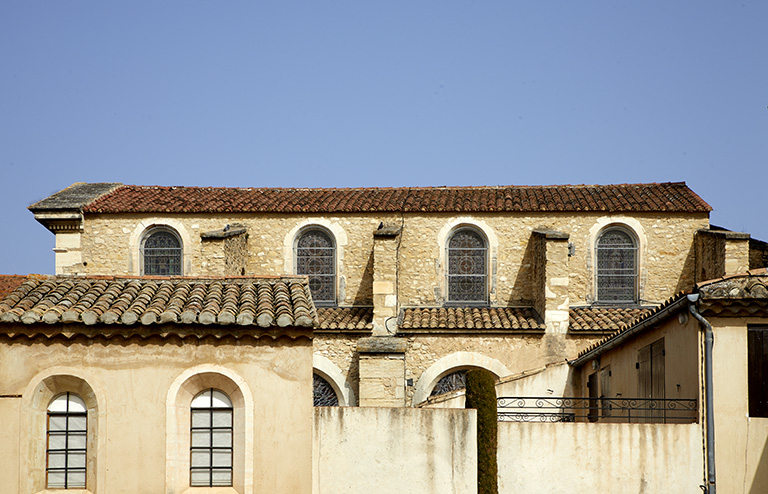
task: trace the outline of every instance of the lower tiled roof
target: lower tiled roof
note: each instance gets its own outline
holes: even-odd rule
[[[368,331],[372,330],[373,307],[334,307],[330,308],[317,308],[319,323],[318,330],[327,330]]]
[[[106,277],[30,277],[0,301],[0,323],[79,323],[87,325],[106,324],[134,325],[175,324],[231,325],[269,327],[312,327],[318,322],[305,277],[257,278],[128,278]]]
[[[578,307],[569,309],[569,331],[576,332],[607,331],[613,331],[618,330],[621,326],[650,311],[651,308],[598,307],[597,307]]]
[[[474,329],[497,330],[501,329],[510,330],[532,330],[537,331],[545,329],[543,323],[532,308],[522,307],[443,307],[439,308],[407,308],[402,311],[398,330],[425,329]]]

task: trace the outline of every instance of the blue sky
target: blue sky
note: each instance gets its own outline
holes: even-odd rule
[[[766,190],[768,167],[768,2],[670,1],[559,1],[219,2],[190,0],[154,2],[8,1],[0,3],[0,177],[5,241],[0,243],[0,273],[53,273],[53,235],[36,222],[25,207],[74,182],[109,181],[148,185],[323,187],[617,183],[684,181],[714,207],[710,222],[768,241]]]

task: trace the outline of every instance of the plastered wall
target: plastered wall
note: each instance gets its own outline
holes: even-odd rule
[[[131,494],[146,492],[177,494],[188,492],[189,422],[177,419],[184,416],[195,393],[213,386],[228,393],[234,404],[235,428],[234,487],[214,491],[220,494],[252,494],[256,492],[307,493],[311,491],[312,412],[312,354],[310,338],[292,340],[288,338],[213,342],[149,339],[88,340],[77,337],[75,341],[17,340],[0,339],[0,396],[0,416],[3,420],[0,445],[0,476],[3,494],[44,492],[46,459],[45,448],[45,411],[51,398],[62,391],[74,391],[83,396],[89,408],[89,434],[88,493]]]
[[[618,494],[674,493],[697,493],[702,482],[702,450],[700,424],[612,424],[499,422],[498,466],[500,494],[513,493],[548,494],[595,493]],[[718,492],[734,492],[738,491],[720,490],[718,485]]]
[[[382,494],[395,492],[427,494],[475,494],[477,489],[476,410],[449,410],[398,408],[346,408],[330,407],[315,409],[314,436],[315,456],[313,466],[314,494]]]

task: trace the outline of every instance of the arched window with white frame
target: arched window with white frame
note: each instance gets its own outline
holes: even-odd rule
[[[156,227],[149,230],[144,236],[141,247],[143,275],[154,276],[178,276],[182,275],[183,246],[180,237],[173,229],[166,227]]]
[[[191,402],[190,453],[190,486],[195,487],[207,487],[232,486],[233,482],[233,408],[231,400],[227,394],[217,389],[211,388],[199,393]]]
[[[482,234],[471,228],[460,228],[453,232],[448,241],[447,250],[447,302],[455,304],[484,304],[488,302],[488,253],[487,242]]]
[[[637,241],[634,235],[625,229],[618,227],[609,227],[600,234],[597,240],[595,249],[596,261],[596,299],[598,303],[636,303],[638,299],[638,254]]]
[[[86,489],[87,439],[87,408],[82,398],[74,393],[66,392],[55,397],[47,408],[46,487],[50,489]]]
[[[336,246],[332,235],[324,229],[317,227],[309,227],[300,232],[295,244],[296,274],[308,276],[310,289],[314,304],[321,306],[336,305]]]

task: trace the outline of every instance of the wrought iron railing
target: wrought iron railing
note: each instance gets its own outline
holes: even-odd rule
[[[697,399],[655,399],[633,398],[588,398],[566,397],[499,397],[497,401],[498,421],[525,422],[579,422],[640,423],[691,423],[697,421]]]

